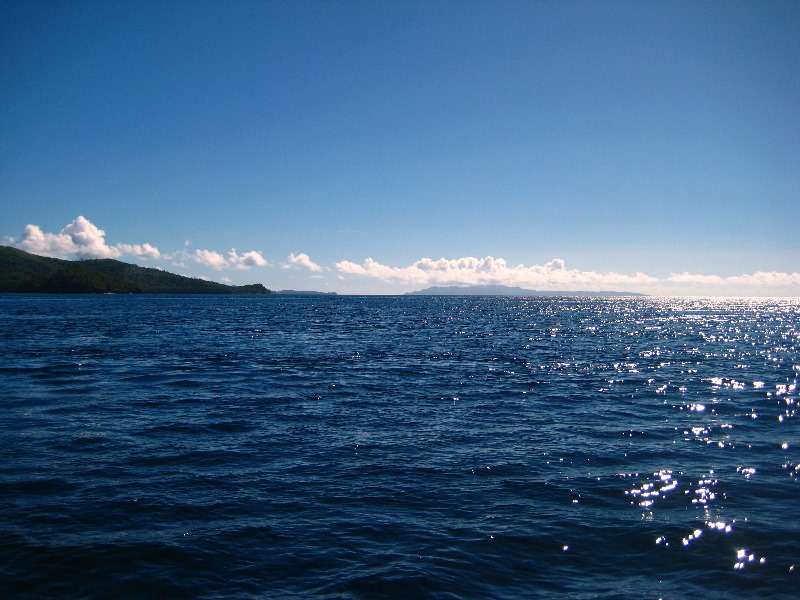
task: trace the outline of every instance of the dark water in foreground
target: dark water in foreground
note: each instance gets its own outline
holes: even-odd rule
[[[551,299],[448,297],[291,297],[25,296],[0,295],[0,596],[8,598],[320,598],[340,599],[733,598],[795,598],[800,590],[800,420],[796,417],[800,368],[800,299]]]

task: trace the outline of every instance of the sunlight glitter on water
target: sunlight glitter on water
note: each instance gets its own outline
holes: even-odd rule
[[[751,564],[755,564],[756,563],[762,565],[766,563],[766,557],[759,557],[753,553],[748,553],[748,549],[742,548],[736,551],[736,562],[733,566],[734,569],[740,570]]]
[[[798,302],[689,299],[541,299],[351,298],[173,301],[168,311],[140,299],[100,299],[103,310],[87,318],[63,299],[48,304],[54,313],[74,311],[81,323],[38,330],[5,321],[3,331],[26,331],[4,337],[7,407],[0,436],[13,437],[25,469],[0,465],[19,498],[3,522],[35,565],[16,561],[17,573],[49,571],[70,579],[69,553],[90,565],[107,553],[142,564],[142,571],[160,572],[150,552],[181,552],[201,592],[220,598],[228,585],[245,597],[267,597],[272,586],[288,598],[311,597],[408,597],[406,584],[419,585],[420,597],[502,598],[615,597],[776,597],[797,587],[797,525],[792,518],[800,480],[797,407]],[[75,347],[75,328],[114,332],[102,346],[87,336],[88,348]],[[106,567],[96,589],[119,577]],[[75,544],[65,552],[54,536]],[[141,324],[176,323],[175,330]],[[101,382],[84,376],[92,368]],[[64,352],[51,346],[63,339]]]

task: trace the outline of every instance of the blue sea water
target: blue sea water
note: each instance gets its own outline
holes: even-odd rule
[[[427,599],[796,598],[800,589],[800,428],[797,411],[800,364],[800,299],[182,296],[0,296],[0,596],[7,598],[230,598]]]

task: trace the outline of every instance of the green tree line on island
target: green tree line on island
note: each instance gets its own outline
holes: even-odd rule
[[[142,267],[111,259],[95,259],[72,261],[34,255],[15,248],[0,245],[0,293],[144,293],[167,294],[268,294],[272,292],[260,284],[234,286],[183,276],[152,268]]]

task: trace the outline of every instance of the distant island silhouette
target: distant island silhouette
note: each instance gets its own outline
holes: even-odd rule
[[[338,294],[335,292],[327,292],[308,290],[280,290],[272,292],[275,294],[282,295],[307,296],[317,296],[322,295],[333,296]]]
[[[458,295],[481,296],[588,296],[592,297],[611,296],[647,296],[644,294],[631,292],[609,291],[542,291],[502,285],[471,285],[467,286],[434,286],[418,291],[408,292],[404,295]]]
[[[273,293],[261,284],[233,286],[175,274],[158,269],[142,267],[112,259],[94,259],[71,261],[34,255],[12,247],[0,246],[0,292],[7,293],[141,293],[164,294],[268,294]]]

